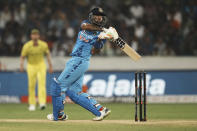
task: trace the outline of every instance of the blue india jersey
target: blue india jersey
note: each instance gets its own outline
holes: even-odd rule
[[[71,56],[81,57],[89,60],[92,55],[91,52],[92,48],[94,47],[98,49],[102,48],[104,44],[107,41],[105,40],[99,40],[98,42],[98,36],[100,32],[101,31],[92,31],[82,30],[80,27],[80,31],[79,31],[76,43],[71,54]],[[87,20],[84,20],[81,25],[85,23],[91,23]]]

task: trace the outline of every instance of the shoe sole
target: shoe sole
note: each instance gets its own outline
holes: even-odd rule
[[[68,116],[66,115],[65,117],[67,118],[59,119],[57,120],[61,121],[65,121],[68,120]]]
[[[68,120],[68,117],[67,114],[65,119],[58,119],[58,121],[64,121]],[[47,114],[47,119],[51,121],[55,121],[49,117],[48,116]]]
[[[104,115],[103,119],[104,119],[108,116],[110,115],[111,111],[110,109],[106,114],[107,115]]]
[[[27,109],[30,111],[35,111],[37,109]]]
[[[104,115],[102,119],[94,120],[93,118],[93,121],[101,121],[106,118],[106,117],[110,115],[111,111],[112,110],[108,110],[108,112]]]

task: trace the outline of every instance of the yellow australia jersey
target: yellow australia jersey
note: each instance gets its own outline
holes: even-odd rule
[[[26,56],[27,58],[27,60],[28,64],[32,64],[33,65],[37,64],[44,63],[44,58],[45,54],[48,54],[49,52],[48,46],[47,43],[41,40],[38,40],[38,45],[35,46],[32,40],[31,40],[27,42],[26,42],[23,47],[22,49],[21,56]]]

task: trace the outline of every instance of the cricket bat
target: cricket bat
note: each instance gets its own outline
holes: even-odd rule
[[[121,38],[120,37],[113,42],[123,51],[129,56],[132,60],[137,61],[141,59],[141,56],[132,48]]]

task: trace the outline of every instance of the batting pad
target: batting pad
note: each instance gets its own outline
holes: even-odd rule
[[[57,121],[58,119],[58,115],[60,111],[64,109],[64,106],[62,96],[56,97],[57,96],[52,96],[53,111],[54,120]]]
[[[67,90],[66,93],[66,95],[70,97],[71,100],[77,104],[78,104],[89,111],[93,113],[94,115],[98,116],[102,115],[101,114],[99,111],[90,100],[86,95],[83,95],[83,93],[78,95],[78,94],[71,90]]]
[[[61,88],[57,82],[56,78],[53,78],[50,88],[51,88],[51,96],[60,96],[61,94]]]
[[[52,98],[53,112],[54,120],[56,121],[58,120],[58,116],[59,112],[63,110],[64,109],[64,105],[63,102],[65,98],[65,94],[62,94],[61,96],[61,89],[57,82],[56,83],[56,79],[54,78],[51,85],[51,92]]]

